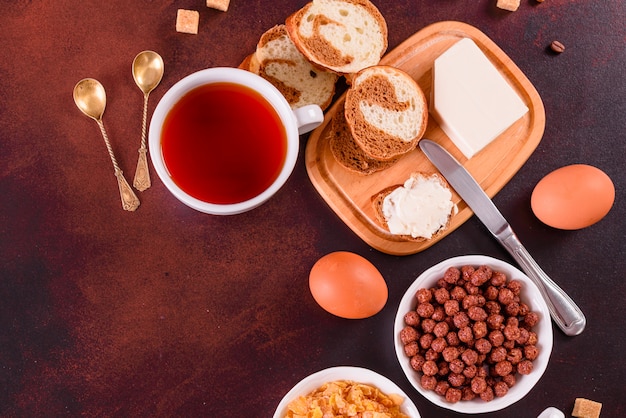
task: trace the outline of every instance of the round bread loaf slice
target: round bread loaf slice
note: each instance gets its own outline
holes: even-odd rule
[[[351,86],[347,91],[345,103],[345,115],[356,142],[370,157],[381,160],[390,160],[406,154],[414,149],[426,130],[428,119],[428,108],[425,96],[418,84],[405,72],[389,66],[373,66],[359,72],[354,78]]]
[[[380,224],[392,234],[404,240],[417,242],[421,242],[438,237],[448,229],[452,217],[457,211],[456,205],[452,201],[452,193],[446,181],[440,175],[416,172],[402,185],[396,185],[385,188],[371,197],[376,219]]]
[[[343,109],[340,107],[336,113],[332,117],[327,135],[331,152],[337,162],[347,169],[358,174],[367,175],[383,170],[393,165],[397,160],[382,161],[370,158],[355,142],[344,115]]]
[[[286,25],[289,35],[296,46],[311,62],[322,67],[343,75],[357,72],[364,68],[378,64],[388,45],[388,33],[385,19],[376,7],[368,0],[314,0],[287,18]]]
[[[243,61],[238,65],[238,68],[241,69],[248,71],[255,72],[256,74],[256,71],[252,71],[252,61],[254,60],[256,61],[255,55],[254,53],[245,57]],[[258,66],[258,63],[255,64]]]
[[[283,94],[293,109],[312,104],[317,104],[324,110],[329,106],[333,98],[338,74],[314,67],[299,51],[288,36],[285,25],[277,25],[264,33],[259,40],[255,53],[245,58],[240,67],[257,74],[269,81]]]

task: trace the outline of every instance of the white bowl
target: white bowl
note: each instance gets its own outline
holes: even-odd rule
[[[441,262],[422,273],[408,289],[401,301],[396,316],[394,326],[394,343],[397,356],[403,370],[408,379],[418,392],[433,403],[443,408],[462,413],[473,414],[497,411],[505,408],[513,404],[525,396],[539,380],[547,367],[553,344],[552,324],[548,308],[537,287],[525,274],[515,267],[498,259],[479,255],[470,255],[451,258]],[[420,383],[421,374],[412,369],[400,338],[400,332],[405,326],[404,315],[416,307],[415,294],[421,288],[430,288],[435,286],[437,281],[450,266],[460,267],[470,265],[477,267],[481,265],[486,265],[497,271],[505,273],[508,280],[516,279],[523,283],[521,298],[531,309],[539,315],[539,321],[532,330],[537,332],[539,355],[533,362],[533,371],[527,375],[516,375],[517,381],[504,397],[497,397],[489,403],[478,398],[470,401],[461,401],[454,403],[445,402],[445,398],[432,391],[423,389]]]
[[[348,380],[360,383],[372,385],[378,388],[387,395],[396,394],[401,396],[405,399],[401,407],[402,412],[412,418],[420,418],[420,415],[415,405],[408,396],[395,383],[383,376],[373,371],[364,368],[345,366],[340,366],[322,370],[306,377],[292,388],[283,398],[279,404],[272,418],[284,418],[287,413],[287,408],[288,404],[299,396],[304,396],[310,393],[326,383],[339,380]]]

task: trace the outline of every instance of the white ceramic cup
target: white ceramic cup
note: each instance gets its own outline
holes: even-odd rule
[[[241,69],[224,67],[217,67],[203,70],[190,74],[176,83],[167,91],[159,102],[152,117],[149,129],[148,143],[150,156],[157,175],[172,194],[183,203],[192,208],[205,213],[217,215],[229,215],[243,213],[259,206],[273,196],[285,183],[294,169],[299,151],[299,135],[306,133],[314,129],[322,123],[324,116],[320,107],[316,105],[309,105],[293,110],[280,92],[270,82],[255,74]],[[274,109],[278,115],[284,127],[287,141],[287,150],[285,159],[279,174],[272,184],[262,192],[252,198],[238,203],[220,204],[206,202],[196,198],[187,193],[172,179],[164,160],[161,146],[163,125],[170,111],[175,104],[190,91],[207,84],[224,82],[238,84],[254,90],[263,96]]]

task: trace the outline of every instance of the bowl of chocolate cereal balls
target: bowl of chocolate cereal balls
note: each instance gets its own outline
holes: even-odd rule
[[[469,255],[456,257],[443,261],[423,272],[410,286],[400,302],[394,325],[394,345],[399,362],[407,378],[419,393],[438,406],[458,412],[472,414],[492,412],[507,408],[525,396],[539,380],[547,367],[553,344],[552,325],[548,308],[537,287],[523,272],[508,263],[488,256]]]

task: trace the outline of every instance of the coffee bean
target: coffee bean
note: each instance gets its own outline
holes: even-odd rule
[[[560,42],[555,40],[555,41],[552,42],[550,46],[551,50],[555,52],[556,53],[560,53],[564,52],[565,48],[565,46]]]

